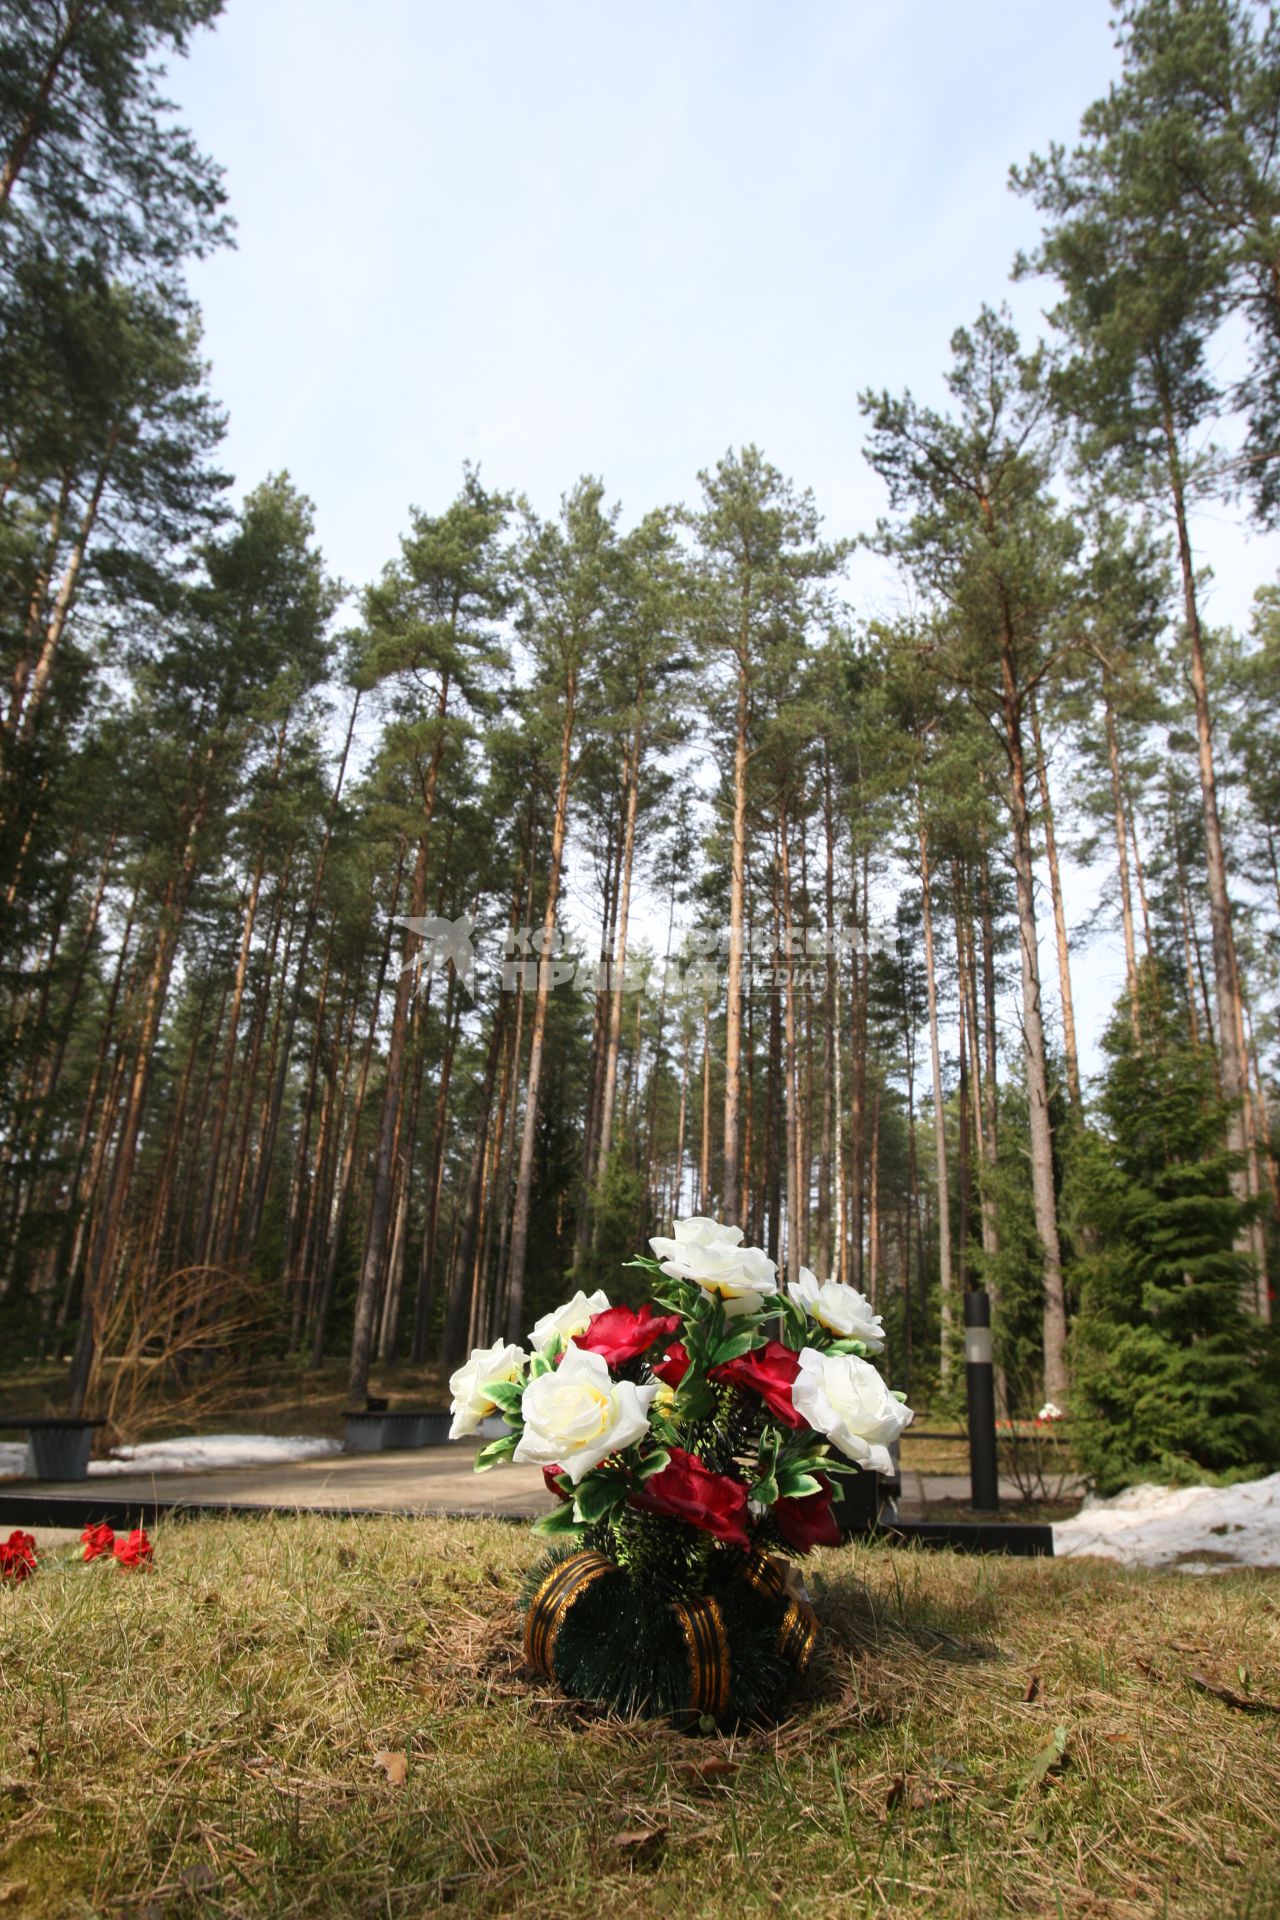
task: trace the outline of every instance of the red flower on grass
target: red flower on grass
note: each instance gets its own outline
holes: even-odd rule
[[[631,1507],[684,1521],[729,1544],[745,1548],[749,1546],[746,1525],[748,1503],[746,1486],[707,1468],[699,1458],[673,1446],[668,1465],[628,1496]]]
[[[33,1535],[16,1528],[6,1541],[0,1542],[0,1579],[25,1580],[35,1573],[37,1564],[36,1543]]]
[[[783,1540],[797,1553],[804,1554],[821,1545],[838,1546],[841,1542],[839,1527],[833,1511],[831,1483],[825,1475],[818,1474],[820,1490],[807,1496],[781,1498],[773,1505],[772,1514]]]
[[[785,1425],[798,1430],[806,1427],[808,1423],[796,1410],[792,1398],[792,1388],[799,1371],[799,1355],[777,1341],[768,1339],[763,1347],[739,1356],[710,1370],[709,1378],[721,1384],[732,1385],[758,1394],[765,1402],[771,1414]]]
[[[680,1385],[690,1364],[688,1353],[682,1342],[677,1341],[668,1347],[661,1360],[651,1363],[651,1370],[655,1376],[674,1388]]]
[[[611,1368],[641,1357],[660,1339],[667,1338],[678,1330],[681,1324],[679,1316],[672,1314],[658,1314],[651,1303],[645,1303],[638,1311],[625,1306],[611,1307],[593,1316],[584,1332],[574,1336],[574,1344],[583,1350],[600,1354]]]
[[[84,1546],[83,1560],[88,1562],[102,1556],[111,1554],[115,1544],[115,1535],[113,1530],[106,1522],[87,1525],[80,1536]]]
[[[140,1527],[132,1530],[124,1540],[115,1540],[113,1544],[114,1557],[119,1565],[132,1568],[151,1564],[153,1560],[153,1548],[145,1530]]]

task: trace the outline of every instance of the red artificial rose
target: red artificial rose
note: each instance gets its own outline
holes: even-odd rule
[[[799,1355],[772,1338],[762,1348],[753,1350],[711,1369],[709,1377],[720,1384],[732,1385],[759,1394],[774,1417],[793,1429],[804,1429],[808,1423],[795,1409],[792,1398],[792,1388],[799,1371]]]
[[[84,1546],[83,1560],[88,1563],[98,1557],[110,1554],[115,1546],[115,1536],[113,1530],[106,1522],[87,1525],[80,1536]]]
[[[24,1580],[35,1573],[37,1562],[35,1536],[16,1528],[5,1542],[0,1542],[0,1579]]]
[[[549,1492],[553,1493],[559,1500],[567,1502],[572,1500],[574,1496],[571,1483],[567,1492],[562,1485],[563,1469],[560,1465],[544,1465],[542,1471],[545,1484]]]
[[[123,1567],[136,1567],[149,1564],[153,1561],[153,1549],[145,1530],[139,1527],[132,1530],[126,1539],[114,1541],[113,1548],[115,1559]]]
[[[746,1531],[747,1489],[742,1483],[708,1469],[697,1457],[673,1446],[668,1464],[629,1496],[629,1504],[638,1510],[665,1515],[688,1523],[729,1544],[745,1548],[750,1545]]]
[[[797,1553],[806,1554],[818,1545],[838,1546],[842,1540],[832,1505],[832,1487],[826,1476],[819,1473],[820,1490],[807,1496],[781,1498],[773,1505],[772,1514],[783,1540]]]
[[[662,1359],[651,1363],[651,1370],[655,1376],[674,1388],[680,1385],[689,1367],[689,1356],[682,1342],[677,1341],[667,1348]]]
[[[681,1324],[679,1316],[672,1314],[658,1314],[650,1303],[646,1303],[637,1311],[625,1306],[615,1306],[594,1315],[583,1333],[574,1336],[574,1344],[581,1349],[600,1354],[611,1368],[639,1358],[660,1339],[667,1338],[678,1330]]]

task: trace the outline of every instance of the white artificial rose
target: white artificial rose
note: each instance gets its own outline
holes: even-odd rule
[[[560,1307],[542,1316],[536,1323],[530,1336],[530,1345],[539,1353],[544,1352],[557,1336],[565,1345],[577,1334],[585,1331],[591,1319],[597,1314],[608,1309],[610,1305],[607,1295],[600,1289],[590,1296],[579,1290],[571,1300]]]
[[[789,1295],[807,1314],[827,1331],[842,1340],[858,1340],[874,1352],[882,1352],[885,1342],[882,1320],[865,1296],[849,1285],[836,1281],[820,1283],[812,1270],[801,1266],[798,1281],[787,1286]]]
[[[701,1215],[675,1221],[672,1237],[651,1237],[650,1245],[665,1275],[695,1283],[721,1298],[726,1317],[736,1317],[753,1311],[777,1292],[775,1263],[759,1248],[741,1246],[742,1230]]]
[[[499,1341],[489,1348],[474,1350],[467,1362],[450,1376],[452,1423],[449,1438],[456,1439],[474,1433],[483,1419],[494,1412],[496,1403],[486,1390],[492,1385],[510,1383],[519,1378],[527,1358],[525,1351],[517,1345]]]
[[[513,1456],[514,1462],[559,1466],[575,1485],[607,1455],[631,1445],[648,1431],[648,1410],[658,1391],[658,1382],[639,1387],[628,1381],[613,1381],[603,1356],[569,1345],[557,1369],[529,1382],[521,1399],[524,1430]]]
[[[806,1347],[799,1355],[799,1371],[792,1388],[792,1404],[814,1430],[821,1433],[848,1458],[867,1468],[890,1474],[894,1468],[888,1449],[914,1417],[912,1411],[891,1394],[875,1367],[857,1355],[828,1355]]]

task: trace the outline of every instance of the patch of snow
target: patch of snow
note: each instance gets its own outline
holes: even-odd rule
[[[89,1461],[88,1473],[93,1477],[146,1473],[166,1474],[218,1469],[276,1465],[330,1457],[343,1451],[340,1442],[326,1438],[265,1435],[217,1434],[179,1438],[115,1448],[108,1458]],[[24,1442],[1,1442],[0,1447],[0,1477],[25,1475],[28,1450]]]
[[[215,1469],[275,1465],[336,1455],[342,1451],[340,1442],[326,1438],[261,1435],[220,1434],[180,1438],[115,1448],[107,1459],[90,1461],[89,1475],[97,1476],[144,1472],[173,1473]]]
[[[1228,1487],[1173,1488],[1150,1485],[1134,1486],[1109,1499],[1088,1498],[1077,1516],[1053,1526],[1055,1557],[1093,1556],[1118,1560],[1128,1565],[1169,1568],[1190,1573],[1218,1572],[1241,1566],[1280,1568],[1280,1477],[1280,1472],[1259,1480]]]

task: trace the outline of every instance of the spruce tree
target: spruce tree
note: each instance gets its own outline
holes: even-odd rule
[[[1173,979],[1147,964],[1139,972],[1141,1047],[1123,1000],[1103,1040],[1109,1061],[1099,1105],[1104,1128],[1086,1136],[1073,1177],[1081,1220],[1097,1231],[1096,1247],[1079,1262],[1080,1310],[1074,1330],[1073,1437],[1084,1473],[1106,1495],[1136,1480],[1192,1479],[1274,1463],[1280,1455],[1280,1426],[1265,1394],[1265,1330],[1240,1307],[1242,1258],[1235,1250],[1245,1206],[1232,1189],[1235,1156],[1225,1147],[1229,1112],[1215,1090],[1211,1057],[1189,1042]]]

